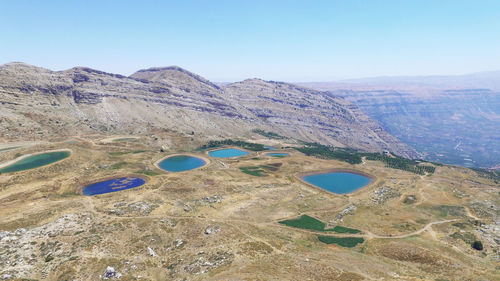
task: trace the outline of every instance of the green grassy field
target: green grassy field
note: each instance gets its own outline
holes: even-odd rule
[[[345,233],[356,234],[361,232],[361,231],[357,229],[349,228],[341,226],[335,226],[335,227],[331,229],[327,229],[324,231],[331,231],[339,233]]]
[[[136,138],[116,138],[118,139],[113,139],[113,142],[130,141],[137,141],[140,139]]]
[[[307,215],[302,215],[300,218],[296,219],[287,220],[281,221],[278,223],[297,228],[314,230],[319,231],[324,231],[325,225],[324,223],[314,218]]]
[[[259,166],[250,166],[248,167],[241,167],[239,168],[242,172],[250,175],[259,177],[263,177],[267,176],[267,174],[265,170]]]
[[[352,237],[342,237],[322,236],[318,236],[318,239],[322,242],[326,244],[336,244],[340,246],[345,247],[352,248],[356,246],[356,245],[364,242],[364,238]]]
[[[325,229],[325,224],[321,221],[307,215],[302,215],[300,218],[296,219],[287,220],[281,221],[278,223],[297,228],[314,230],[318,231],[327,232],[348,233],[355,234],[362,232],[360,230],[341,226],[336,226],[333,228]]]
[[[283,164],[281,163],[272,163],[267,165],[251,166],[240,167],[239,169],[243,172],[247,174],[260,177],[264,177],[268,175],[268,172],[274,172],[279,170],[279,167]]]

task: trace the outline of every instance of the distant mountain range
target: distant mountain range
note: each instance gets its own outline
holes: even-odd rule
[[[416,151],[392,136],[376,122],[361,111],[359,107],[348,101],[342,96],[285,83],[252,79],[225,85],[217,85],[195,74],[176,66],[141,70],[128,77],[83,67],[77,67],[63,71],[54,71],[21,63],[11,63],[0,66],[0,102],[2,106],[0,113],[0,140],[56,139],[82,134],[103,133],[143,134],[165,129],[188,133],[207,138],[224,138],[255,137],[254,129],[269,131],[285,136],[311,142],[351,147],[371,151],[388,150],[401,156],[418,157]]]
[[[500,71],[491,71],[460,75],[455,75],[415,76],[385,76],[354,79],[343,80],[328,82],[320,82],[298,83],[316,89],[329,90],[343,88],[358,89],[362,88],[395,89],[411,90],[412,89],[461,89],[488,89],[494,91],[500,91]]]
[[[472,167],[495,168],[500,167],[500,71],[492,71],[466,75],[452,76],[387,77],[369,78],[335,82],[302,83],[301,85],[323,91],[327,91],[334,97],[342,97],[358,106],[365,113],[382,125],[384,129],[422,153],[425,159]]]

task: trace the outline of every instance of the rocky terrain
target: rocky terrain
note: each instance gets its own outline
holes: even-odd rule
[[[10,63],[0,67],[0,101],[2,108],[0,115],[0,138],[8,140],[38,140],[93,133],[128,134],[145,133],[157,130],[169,130],[192,134],[196,134],[200,138],[238,137],[251,135],[253,129],[259,129],[306,141],[312,141],[373,151],[389,150],[399,155],[413,157],[417,156],[415,151],[388,133],[379,125],[359,110],[357,106],[340,97],[334,97],[325,93],[283,83],[252,79],[220,87],[197,75],[177,67],[155,68],[141,70],[128,77],[82,67],[78,67],[63,71],[53,71],[20,63]]]
[[[10,143],[16,149],[0,151],[0,163],[13,159],[16,155],[63,148],[73,151],[70,157],[50,165],[20,172],[0,174],[0,278],[6,280],[338,280],[498,280],[500,264],[500,200],[498,182],[478,176],[473,170],[451,166],[437,166],[433,174],[422,175],[386,167],[382,162],[369,160],[356,164],[307,156],[292,148],[278,150],[291,155],[284,158],[269,157],[263,152],[253,152],[241,158],[214,160],[200,169],[177,173],[168,173],[157,168],[154,163],[167,155],[184,152],[208,158],[207,151],[196,149],[201,143],[192,136],[171,132],[158,132],[154,135],[112,136],[107,134],[78,136],[64,142]],[[375,177],[372,183],[356,192],[341,195],[327,192],[303,183],[296,176],[305,172],[335,169],[357,169]],[[141,173],[147,182],[143,186],[96,196],[81,195],[82,186],[108,177]],[[360,231],[356,234],[325,232],[296,228],[278,223],[283,220],[296,218],[304,214],[325,222],[329,228],[346,227]],[[363,238],[362,243],[351,247],[322,243],[318,235]],[[262,177],[244,173],[242,167],[269,165],[280,163],[280,168],[270,171]],[[294,142],[281,139],[275,147],[288,147]],[[168,152],[162,152],[161,143],[170,143]],[[471,247],[475,241],[481,242],[482,250]],[[260,139],[264,143],[276,140]]]
[[[500,164],[500,94],[492,91],[480,90],[445,90],[430,96],[419,96],[409,93],[395,91],[373,92],[360,92],[342,95],[361,108],[370,116],[382,124],[384,128],[419,151],[429,160],[472,167],[490,168]]]
[[[329,91],[335,97],[342,97],[359,107],[362,111],[380,124],[384,129],[421,153],[423,158],[430,160],[471,167],[490,168],[498,168],[500,164],[500,94],[498,86],[500,79],[500,72],[489,72],[491,73],[452,77],[436,77],[378,78],[358,80],[348,83],[310,83],[303,85],[320,90]]]

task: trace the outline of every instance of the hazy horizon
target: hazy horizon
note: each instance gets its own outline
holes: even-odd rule
[[[0,2],[0,9],[4,12],[0,22],[0,28],[4,31],[0,51],[0,64],[19,61],[53,70],[62,70],[77,66],[83,66],[128,76],[137,70],[151,67],[177,65],[213,81],[230,82],[256,77],[268,80],[299,82],[331,81],[384,76],[409,76],[454,75],[500,70],[500,35],[500,1],[420,1],[416,2],[386,1],[320,1],[313,4],[299,1],[274,1],[270,3],[263,1],[187,1],[183,2],[127,1],[59,1],[43,2],[22,0]]]

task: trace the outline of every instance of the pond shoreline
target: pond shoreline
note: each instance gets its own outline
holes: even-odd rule
[[[88,186],[102,182],[108,181],[121,178],[133,177],[142,179],[145,183],[139,186],[143,186],[145,185],[149,182],[150,178],[150,177],[140,174],[135,174],[131,173],[129,174],[119,174],[116,176],[111,176],[98,179],[90,181],[84,181],[83,183],[79,183],[78,188],[77,186],[76,192],[77,194],[84,195],[83,193],[83,189]],[[106,193],[101,193],[104,194],[108,194]],[[113,192],[109,192],[107,193],[111,193]],[[100,195],[102,194],[98,194],[96,195]],[[131,189],[133,188],[128,188]]]
[[[217,158],[234,159],[240,157],[247,157],[252,155],[250,154],[257,152],[255,151],[251,151],[243,148],[232,146],[225,146],[214,149],[208,150],[207,149],[206,153],[208,156],[209,157]],[[227,157],[220,157],[210,156],[210,152],[212,152],[222,150],[226,150],[229,149],[233,149],[242,151],[248,153],[244,155],[243,155]]]
[[[63,149],[51,150],[39,152],[27,154],[20,156],[16,158],[0,164],[0,169],[3,168],[7,167],[29,157],[47,153],[57,152],[61,152],[65,151],[70,153],[70,155],[69,156],[50,164],[34,168],[28,170],[31,170],[36,169],[42,167],[46,167],[62,161],[66,159],[71,157],[73,153],[71,149],[65,149],[67,148]],[[22,170],[25,171],[27,171],[26,170]]]
[[[192,171],[203,168],[209,165],[211,162],[209,159],[203,156],[191,153],[174,153],[176,154],[171,154],[161,158],[159,160],[155,161],[153,165],[157,168],[166,173],[178,173]],[[183,171],[179,171],[173,172],[175,171],[169,171],[162,169],[159,165],[159,163],[171,157],[175,157],[176,156],[188,156],[198,158],[204,161],[204,165],[201,166],[193,169]]]
[[[302,183],[306,185],[327,193],[337,195],[345,195],[358,193],[364,191],[368,187],[372,185],[377,182],[377,177],[359,170],[352,169],[346,168],[334,168],[332,169],[303,172],[296,174],[295,177],[297,179]],[[307,176],[317,175],[328,174],[330,173],[349,173],[354,174],[365,177],[370,179],[369,183],[351,192],[345,193],[336,193],[325,189],[308,182],[303,179]]]

